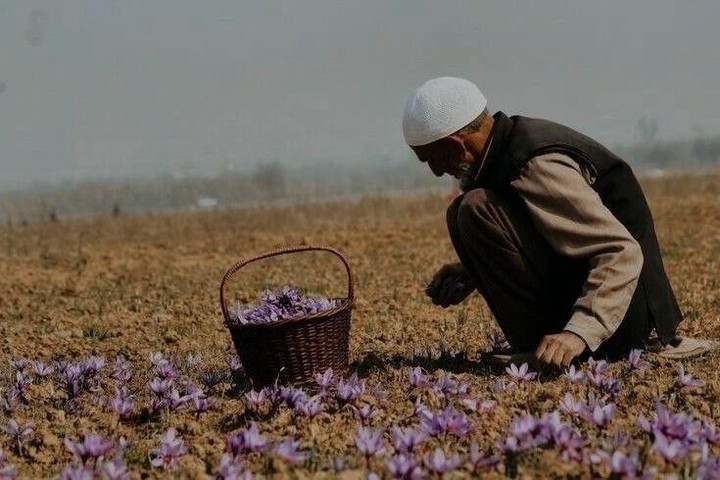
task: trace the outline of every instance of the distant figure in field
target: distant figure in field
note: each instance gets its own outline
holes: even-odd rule
[[[413,92],[406,105],[403,121],[404,140],[437,177],[448,174],[460,180],[462,194],[453,200],[446,212],[450,238],[461,262],[444,265],[435,275],[425,290],[435,304],[445,307],[459,303],[476,290],[483,296],[515,354],[531,354],[542,364],[566,366],[579,357],[602,355],[611,359],[626,356],[631,349],[653,347],[668,358],[684,358],[704,353],[717,346],[717,342],[676,336],[676,328],[683,318],[664,269],[651,213],[640,186],[628,164],[591,138],[569,128],[546,120],[488,112],[486,99],[475,84],[452,76],[429,80]],[[658,338],[649,338],[654,329]]]

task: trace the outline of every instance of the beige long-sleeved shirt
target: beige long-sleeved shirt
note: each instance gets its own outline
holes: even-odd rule
[[[563,154],[552,153],[534,157],[512,184],[526,203],[535,226],[557,252],[572,258],[587,259],[590,265],[590,271],[580,296],[575,303],[571,316],[565,328],[583,338],[592,351],[613,334],[624,317],[636,287],[643,263],[643,257],[640,247],[627,230],[603,204],[598,194],[591,187],[596,177],[591,166],[578,162]]]

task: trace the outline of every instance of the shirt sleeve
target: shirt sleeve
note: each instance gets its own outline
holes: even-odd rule
[[[585,259],[589,262],[590,270],[581,294],[574,305],[572,313],[565,330],[575,333],[584,339],[590,349],[594,351],[616,331],[626,312],[635,290],[643,263],[643,256],[639,245],[625,228],[603,204],[597,192],[591,188],[595,172],[564,154],[552,153],[534,157],[516,180],[511,183],[526,203],[534,225],[558,253],[572,258]]]

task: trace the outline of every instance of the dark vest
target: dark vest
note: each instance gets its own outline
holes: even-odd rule
[[[484,165],[473,186],[494,189],[512,189],[510,182],[517,178],[529,160],[538,155],[549,153],[561,153],[592,167],[597,175],[592,187],[599,195],[603,203],[624,226],[639,244],[643,253],[644,261],[636,293],[645,296],[651,324],[655,327],[663,343],[674,342],[677,325],[683,318],[664,269],[651,213],[641,188],[629,165],[596,141],[567,127],[549,121],[518,116],[508,117],[499,111],[495,116],[495,124],[492,136],[492,143]]]

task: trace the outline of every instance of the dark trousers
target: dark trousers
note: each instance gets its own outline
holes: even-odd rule
[[[563,256],[557,253],[536,229],[522,199],[514,193],[482,189],[474,189],[455,199],[447,209],[447,224],[451,240],[459,258],[476,283],[478,291],[484,298],[510,345],[514,351],[535,350],[543,336],[561,331],[569,320],[575,303],[580,295],[589,271],[588,262]],[[636,291],[626,315],[618,329],[593,356],[619,357],[626,355],[630,349],[643,347],[650,331],[647,305],[643,291]]]

